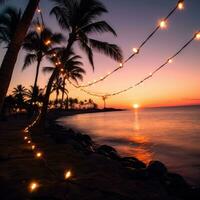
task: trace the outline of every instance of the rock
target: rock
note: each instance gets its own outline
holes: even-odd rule
[[[138,169],[146,168],[146,164],[134,157],[123,157],[125,158],[121,158],[122,164],[126,167],[128,167]]]
[[[196,187],[192,188],[189,194],[189,198],[193,200],[199,200],[200,198],[200,187]]]
[[[147,172],[148,170],[149,175],[153,176],[158,177],[158,178],[163,177],[167,175],[167,169],[166,167],[162,162],[158,161],[151,161],[147,167]]]
[[[84,146],[92,146],[94,144],[90,136],[88,135],[80,135],[79,137],[81,138],[79,138],[81,142]]]
[[[149,178],[148,175],[147,170],[145,169],[141,169],[129,168],[128,166],[127,171],[127,177],[133,179],[145,180]]]
[[[120,157],[117,152],[114,148],[107,145],[101,145],[100,147],[96,149],[96,152],[100,154],[104,155],[112,159],[120,160]]]
[[[169,192],[180,197],[184,197],[189,194],[190,190],[190,186],[188,184],[181,175],[174,173],[168,173],[166,180],[166,185]]]

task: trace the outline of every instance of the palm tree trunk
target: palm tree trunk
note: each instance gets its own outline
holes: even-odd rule
[[[49,99],[51,92],[51,90],[53,82],[55,79],[58,73],[58,71],[59,70],[55,69],[52,74],[49,80],[46,91],[43,102],[43,106],[42,107],[40,116],[38,121],[37,122],[35,127],[33,128],[40,129],[42,131],[43,131],[45,127],[45,123],[48,107]]]
[[[56,91],[56,95],[55,104],[55,108],[57,108],[58,102],[58,97],[59,93],[60,92]]]
[[[39,57],[37,63],[36,74],[34,84],[34,88],[38,87],[37,86],[37,83],[39,74],[39,70],[41,62],[42,59],[40,58]]]
[[[62,95],[61,106],[61,110],[63,108],[64,102],[64,97],[66,84],[66,75],[63,79],[63,86]]]
[[[39,74],[39,70],[42,58],[40,56],[37,61],[36,75],[35,78],[33,89],[33,95],[31,101],[32,102],[34,102],[36,97],[36,91],[38,78]]]
[[[66,103],[65,108],[67,111],[69,108],[69,97],[67,93]]]
[[[40,116],[36,124],[33,128],[33,129],[40,130],[42,132],[44,131],[46,118],[48,107],[49,99],[53,82],[58,74],[58,68],[56,68],[52,74],[50,78],[47,86],[46,93],[44,98],[43,105],[42,107]],[[72,46],[75,41],[75,39],[71,33],[68,40],[67,48],[66,46],[65,56],[66,55],[68,55],[70,53],[71,49]]]
[[[32,20],[35,12],[38,6],[40,0],[29,0],[29,2],[24,13],[15,33],[5,55],[0,68],[0,112],[1,112],[6,94],[7,94],[8,89],[12,76],[14,68],[18,55],[21,46],[26,34]]]

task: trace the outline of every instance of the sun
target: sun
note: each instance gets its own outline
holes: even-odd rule
[[[140,105],[136,103],[134,105],[133,103],[133,108],[136,109],[140,108]]]

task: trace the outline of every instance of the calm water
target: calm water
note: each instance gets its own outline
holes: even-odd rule
[[[200,184],[200,107],[186,107],[184,108],[168,108],[146,109],[135,111],[110,112],[106,113],[98,113],[77,115],[69,117],[64,117],[59,119],[59,123],[66,126],[75,128],[83,132],[90,134],[97,143],[110,145],[114,147],[119,151],[121,155],[128,156],[135,156],[147,163],[151,160],[159,160],[165,163],[171,171],[180,173],[191,183],[196,184]]]

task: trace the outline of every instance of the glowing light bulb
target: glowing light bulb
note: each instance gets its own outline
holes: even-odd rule
[[[35,145],[33,145],[31,147],[33,151],[35,149]]]
[[[139,53],[139,49],[135,48],[133,48],[133,52],[135,53]]]
[[[27,140],[29,138],[26,136],[25,135],[24,140]]]
[[[51,44],[51,40],[47,40],[46,42],[45,40],[45,45],[47,45]]]
[[[171,64],[173,61],[172,59],[169,59],[168,62],[169,63]]]
[[[150,73],[149,72],[149,76],[152,76],[154,74]]]
[[[31,192],[32,192],[36,190],[39,186],[37,182],[31,182],[29,186],[30,193]]]
[[[64,176],[65,179],[69,179],[72,175],[71,171],[67,171]]]
[[[42,153],[41,152],[37,152],[36,155],[37,158],[41,158],[42,157]]]
[[[119,66],[122,67],[123,67],[123,63],[120,63]]]
[[[160,23],[160,27],[163,29],[167,27],[167,24],[165,20],[162,20]]]
[[[53,57],[56,57],[56,53],[55,54],[54,52]]]
[[[37,11],[39,13],[41,13],[41,9],[38,8]]]
[[[39,25],[35,28],[39,31],[43,30],[42,29]]]
[[[26,142],[29,144],[32,142],[29,140]]]
[[[28,133],[28,128],[27,128],[23,131],[26,133]]]
[[[61,68],[61,72],[64,72],[64,70],[65,69]]]
[[[182,1],[181,0],[178,4],[178,8],[179,10],[183,10],[184,8],[184,2]]]
[[[200,40],[200,32],[196,34],[196,39],[199,40]]]

